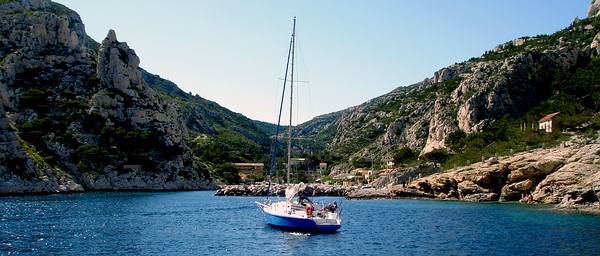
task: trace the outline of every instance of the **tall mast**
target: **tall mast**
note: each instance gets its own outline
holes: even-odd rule
[[[295,32],[296,22],[296,18],[294,15],[292,36],[291,40],[292,44],[291,53],[291,64],[290,87],[290,112],[288,132],[288,148],[287,171],[287,178],[286,183],[290,184],[291,161],[291,155],[292,143],[291,145],[292,137],[292,119],[293,93],[294,71],[294,66],[295,44],[295,38],[296,34]]]
[[[285,73],[284,77],[286,78],[283,82],[283,87],[281,97],[281,102],[279,108],[279,112],[277,122],[276,130],[274,138],[273,148],[271,158],[271,162],[269,172],[269,179],[268,181],[269,185],[267,188],[267,198],[268,200],[270,190],[272,183],[272,173],[276,166],[276,153],[278,146],[278,141],[281,124],[281,119],[286,88],[287,83],[288,69],[290,65],[290,60],[294,37],[290,38],[290,43],[288,51],[286,66]],[[294,18],[294,32],[295,30],[295,16]],[[276,177],[279,178],[279,176]]]

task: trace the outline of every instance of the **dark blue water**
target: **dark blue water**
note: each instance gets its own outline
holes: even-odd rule
[[[403,200],[343,201],[343,226],[337,234],[315,235],[291,233],[275,230],[265,225],[261,214],[253,203],[260,198],[238,197],[213,197],[211,192],[173,192],[149,193],[98,193],[0,198],[0,255],[259,255],[596,255],[600,254],[600,216],[559,213],[543,208],[511,204],[481,204],[454,202]],[[327,200],[332,198],[316,198],[316,201]]]

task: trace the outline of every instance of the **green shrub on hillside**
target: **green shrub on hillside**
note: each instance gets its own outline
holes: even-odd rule
[[[354,168],[364,168],[370,166],[370,161],[362,157],[359,157],[352,160],[352,164]]]
[[[214,177],[219,179],[224,182],[228,184],[238,184],[240,181],[239,171],[238,170],[233,164],[229,163],[223,163],[215,166],[213,174],[214,174]]]
[[[13,2],[17,2],[17,0],[0,0],[0,4],[5,4]]]
[[[43,88],[29,88],[20,95],[19,99],[21,108],[26,109],[34,109],[38,110],[43,109],[47,109],[49,104],[48,99],[49,91]]]
[[[465,146],[466,142],[465,141],[467,135],[464,131],[460,130],[457,130],[457,131],[450,133],[447,137],[445,141],[445,145],[450,148],[450,149],[456,153],[463,153]]]
[[[400,164],[406,164],[415,161],[417,158],[417,153],[410,148],[408,147],[402,147],[400,148],[396,147],[393,151],[392,153],[393,157],[395,163]]]
[[[434,162],[440,164],[444,163],[449,159],[450,155],[445,149],[436,149],[422,156],[423,159]]]

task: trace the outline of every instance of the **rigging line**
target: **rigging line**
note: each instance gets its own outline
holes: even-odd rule
[[[298,54],[303,68],[304,74],[306,81],[310,81],[311,79],[310,78],[309,71],[305,63],[305,60],[302,47],[300,43],[298,46]],[[312,110],[313,104],[312,99],[311,90],[310,86],[308,86],[306,92],[307,96],[306,105],[308,105],[308,110],[306,111],[307,117],[312,117],[314,113],[313,108]]]
[[[272,153],[271,158],[271,165],[269,171],[269,185],[267,188],[267,201],[268,199],[272,182],[272,172],[275,166],[275,162],[276,152],[278,144],[278,137],[280,129],[281,119],[282,112],[285,95],[285,91],[287,83],[287,79],[284,79],[280,107],[279,105],[279,110],[277,126],[275,135],[274,140]],[[285,72],[285,78],[287,78],[288,73],[288,69],[290,61],[290,58],[292,50],[293,40],[293,36],[290,40],[290,44],[288,52],[287,62]]]

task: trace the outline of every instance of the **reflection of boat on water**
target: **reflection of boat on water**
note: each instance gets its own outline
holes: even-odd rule
[[[289,80],[290,93],[293,94],[295,41],[296,37],[295,29],[296,25],[296,18],[294,17],[293,27],[287,59],[282,97],[279,109],[279,114],[275,137],[274,146],[271,158],[271,165],[269,171],[269,186],[267,190],[267,199],[262,202],[256,202],[257,206],[261,209],[264,214],[267,224],[274,227],[285,230],[304,231],[308,232],[329,233],[336,232],[341,226],[341,208],[334,202],[326,206],[313,203],[307,198],[299,195],[299,192],[306,188],[303,183],[293,185],[289,184],[289,175],[291,164],[291,149],[292,105],[290,102],[290,121],[288,141],[288,150],[287,179],[288,187],[286,190],[286,200],[278,201],[273,201],[269,200],[269,194],[272,183],[272,173],[275,166],[275,160],[276,150],[278,146],[278,138],[280,130],[280,123],[286,87]],[[288,71],[291,67],[290,78],[288,81]]]

